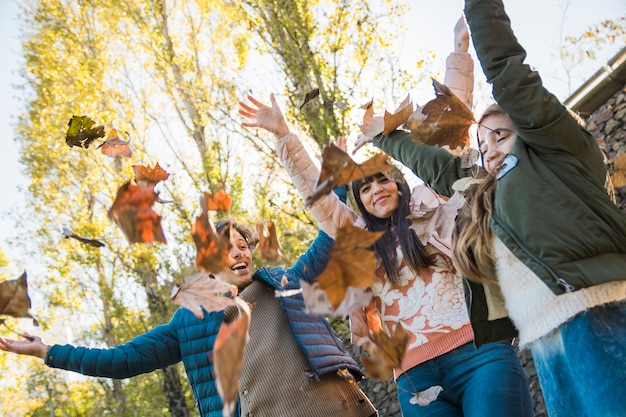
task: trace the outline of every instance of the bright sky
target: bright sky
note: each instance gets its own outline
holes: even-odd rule
[[[569,95],[564,69],[559,59],[559,48],[566,35],[578,36],[590,26],[605,19],[626,16],[626,0],[515,0],[504,0],[516,34],[528,53],[527,63],[539,70],[548,88],[563,100]],[[7,239],[16,233],[15,220],[7,215],[8,210],[18,211],[23,202],[18,186],[26,186],[26,182],[21,178],[17,147],[14,140],[18,114],[23,110],[23,103],[17,98],[21,92],[12,86],[21,82],[19,76],[21,57],[18,28],[17,5],[20,0],[0,0],[0,55],[4,63],[0,68],[0,125],[5,133],[1,140],[0,165],[0,245],[11,262],[11,278],[17,278],[27,262],[19,259],[20,253],[8,244]],[[433,50],[442,61],[452,48],[452,28],[462,12],[462,0],[414,0],[412,4],[413,10],[406,17],[407,32],[400,46],[402,56],[409,65],[417,60],[420,51]],[[600,54],[598,59],[576,69],[573,79],[572,91],[582,84],[624,45],[613,45]],[[482,74],[478,71],[476,75],[477,81],[483,81]]]

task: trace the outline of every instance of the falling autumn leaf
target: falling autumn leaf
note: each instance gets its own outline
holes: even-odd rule
[[[134,185],[127,181],[118,191],[116,198],[108,213],[108,217],[116,223],[122,230],[131,244],[138,243],[148,243],[157,242],[166,243],[161,226],[161,216],[152,210],[152,206],[157,199],[157,195],[154,191],[154,184],[147,184],[143,183]]]
[[[337,309],[345,299],[348,287],[367,288],[377,281],[376,272],[376,259],[373,251],[369,249],[385,232],[372,232],[350,225],[345,225],[337,230],[335,245],[329,256],[330,257],[327,268],[318,277],[319,286],[324,290],[333,308]]]
[[[265,224],[261,222],[256,224],[256,232],[258,239],[258,243],[257,247],[261,258],[271,263],[275,263],[282,255],[281,250],[280,252],[281,246],[277,238],[276,228],[273,222],[270,221]],[[265,228],[267,228],[267,236],[265,233]]]
[[[618,155],[613,162],[613,173],[611,177],[612,182],[614,187],[618,188],[626,186],[626,152],[625,152]]]
[[[104,155],[111,157],[122,156],[130,158],[132,155],[132,151],[129,145],[130,141],[123,141],[119,136],[116,129],[111,129],[108,133],[105,140],[99,147]]]
[[[369,288],[359,288],[348,286],[342,302],[337,308],[333,307],[325,291],[320,287],[319,283],[309,284],[303,280],[301,283],[301,292],[304,300],[307,313],[319,315],[325,317],[330,317],[345,318],[352,310],[368,306],[373,296],[373,294]],[[276,295],[283,296],[283,294],[278,290]],[[290,294],[284,294],[285,296]]]
[[[348,184],[355,180],[371,175],[392,170],[394,167],[389,161],[389,156],[383,153],[377,154],[361,164],[354,162],[349,155],[334,144],[331,144],[324,147],[322,154],[322,164],[320,174],[314,189],[310,195],[306,198],[306,205],[309,207],[321,197],[329,193],[335,188],[342,185]]]
[[[67,228],[63,228],[62,232],[64,237],[67,238],[72,238],[77,240],[80,242],[97,248],[106,246],[106,245],[98,240],[84,238],[77,235]]]
[[[145,182],[157,185],[160,181],[164,181],[168,179],[170,174],[165,171],[157,162],[153,168],[147,166],[133,165],[132,168],[134,172],[135,176],[135,183]]]
[[[104,126],[98,126],[94,127],[95,122],[87,116],[73,116],[68,123],[68,129],[65,136],[66,143],[71,147],[76,146],[86,148],[95,140],[99,138],[103,138],[105,135]]]
[[[234,298],[237,294],[238,290],[236,286],[219,280],[213,277],[208,272],[198,272],[196,274],[186,277],[183,284],[177,284],[172,291],[172,301],[176,304],[186,308],[193,312],[195,316],[201,319],[204,317],[204,309],[208,312],[219,311],[235,303]]]
[[[452,238],[452,235],[455,224],[455,219],[459,210],[463,207],[466,201],[464,195],[460,192],[455,192],[449,200],[445,201],[434,200],[432,204],[427,205],[422,202],[415,208],[409,218],[413,220],[410,228],[414,230],[418,238],[424,246],[429,242],[430,237],[434,235],[441,239],[447,240]],[[459,187],[462,183],[454,183]]]
[[[243,301],[237,298],[237,306],[240,312],[239,317],[229,323],[223,322],[220,327],[215,341],[213,354],[214,362],[214,370],[217,389],[224,403],[223,412],[223,417],[231,417],[234,413],[237,407],[238,396],[239,392],[239,380],[243,365],[246,345],[247,345],[251,311],[249,306]]]
[[[12,280],[7,280],[0,282],[0,315],[8,316],[16,318],[33,318],[36,325],[36,322],[28,310],[31,308],[31,301],[28,294],[27,275],[25,271],[18,279]]]
[[[306,93],[303,104],[300,106],[300,110],[308,103],[315,98],[319,96],[320,92],[319,88],[316,88]]]
[[[468,129],[475,122],[471,110],[446,86],[433,79],[433,85],[435,90],[436,98],[423,105],[422,112],[426,117],[422,122],[435,124],[437,128],[430,137],[422,137],[411,134],[414,141],[428,145],[437,145],[442,146],[447,145],[452,149],[459,147],[463,149],[468,145],[469,141]]]
[[[401,325],[397,325],[391,338],[382,331],[374,332],[370,332],[371,342],[363,346],[370,356],[361,356],[361,360],[368,376],[373,379],[385,381],[389,379],[393,374],[393,369],[401,367],[403,359],[409,339],[409,335]]]
[[[218,235],[212,222],[208,217],[207,204],[202,202],[204,198],[202,196],[201,201],[202,213],[196,219],[196,221],[192,228],[191,233],[197,251],[196,260],[196,266],[207,272],[217,274],[225,268],[229,260],[230,242],[222,236]]]
[[[205,192],[203,194],[203,199],[201,199],[201,205],[203,209],[206,205],[206,210],[215,211],[226,212],[230,211],[232,204],[232,200],[230,196],[222,190],[220,190],[213,194]]]
[[[382,130],[383,135],[387,135],[393,131],[398,127],[404,124],[413,112],[413,105],[409,95],[401,102],[401,103],[394,113],[390,113],[386,110],[383,117],[384,125],[383,132]]]
[[[359,126],[362,133],[369,138],[373,138],[384,130],[384,121],[382,117],[378,116],[374,116],[374,111],[373,100],[364,105],[363,107],[365,111],[362,122]]]

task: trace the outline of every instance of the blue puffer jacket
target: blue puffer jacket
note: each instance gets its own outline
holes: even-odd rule
[[[306,357],[316,378],[346,368],[358,380],[362,379],[363,375],[359,367],[354,360],[348,353],[327,320],[319,316],[306,313],[304,300],[301,294],[288,297],[280,297],[281,305],[295,339]],[[314,282],[327,266],[330,252],[334,246],[334,240],[320,229],[318,236],[311,247],[298,260],[294,266],[287,270],[281,267],[263,268],[257,271],[254,276],[254,280],[262,280],[278,290],[297,289],[301,288],[300,279],[310,283]],[[281,285],[282,277],[287,277],[288,281],[286,285]]]
[[[77,347],[70,345],[53,345],[48,352],[45,362],[48,366],[72,371],[87,375],[123,379],[163,368],[183,361],[188,378],[198,404],[200,417],[222,417],[223,403],[218,393],[214,379],[213,365],[209,358],[218,331],[224,316],[223,312],[205,312],[204,320],[199,319],[189,310],[182,308],[177,310],[170,322],[157,327],[127,343],[108,349]]]

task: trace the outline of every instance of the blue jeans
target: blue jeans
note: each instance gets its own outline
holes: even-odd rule
[[[427,416],[450,417],[534,417],[533,407],[527,380],[523,369],[514,348],[507,342],[501,342],[485,344],[478,349],[470,342],[452,351],[411,368],[397,379],[398,395],[403,417],[423,417]],[[411,404],[410,400],[416,392],[421,392],[436,384],[443,388],[436,400],[426,406]]]
[[[577,316],[572,320],[562,325],[555,331],[532,343],[530,347],[535,363],[547,410],[551,417],[575,416],[580,417],[626,417],[626,302],[595,307]]]

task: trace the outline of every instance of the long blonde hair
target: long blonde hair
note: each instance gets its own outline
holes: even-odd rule
[[[456,270],[469,279],[476,282],[496,282],[496,276],[492,242],[493,238],[490,222],[493,211],[493,202],[494,192],[497,182],[497,169],[490,173],[483,172],[482,176],[475,181],[465,192],[466,204],[460,211],[457,218],[452,240],[453,262]],[[499,114],[507,114],[496,104],[492,104],[486,109],[478,120],[478,125],[487,117]],[[480,137],[477,143],[480,149]]]

